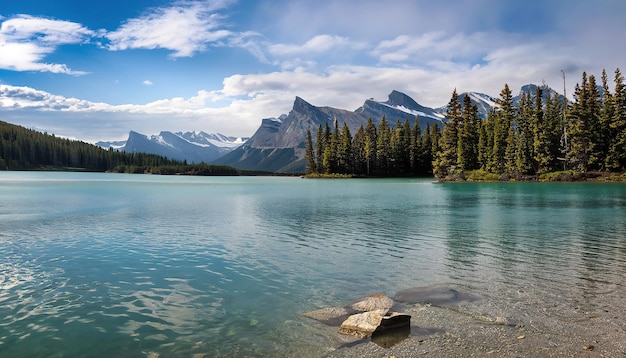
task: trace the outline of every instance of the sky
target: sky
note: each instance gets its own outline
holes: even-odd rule
[[[545,84],[562,93],[564,81],[569,98],[584,71],[599,78],[604,68],[612,79],[616,68],[626,71],[626,1],[620,0],[388,0],[144,0],[24,0],[0,2],[0,120],[56,135],[90,142],[125,139],[131,130],[150,135],[165,131],[202,131],[233,136],[251,136],[265,119],[290,112],[296,95],[313,105],[355,110],[368,98],[384,102],[392,90],[402,91],[424,106],[437,107],[447,104],[453,90],[481,92],[497,97],[506,83],[516,94],[524,83]]]

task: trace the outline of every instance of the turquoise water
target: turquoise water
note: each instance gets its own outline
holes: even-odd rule
[[[401,289],[439,284],[451,285],[501,307],[518,307],[516,299],[504,297],[510,292],[532,292],[535,301],[558,300],[624,312],[623,302],[615,302],[614,297],[624,297],[626,261],[626,184],[553,184],[533,183],[433,184],[431,180],[403,179],[375,180],[311,180],[277,177],[181,177],[109,174],[1,172],[0,181],[0,357],[151,357],[228,356],[320,356],[336,343],[335,332],[301,316],[304,311],[343,304],[363,295],[382,292],[392,296]]]

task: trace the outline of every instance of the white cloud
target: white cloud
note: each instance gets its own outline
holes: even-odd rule
[[[87,41],[95,33],[79,24],[73,22],[41,18],[25,15],[21,15],[2,22],[0,29],[0,33],[7,41],[35,41],[56,46],[56,45],[82,43]]]
[[[153,82],[149,80],[144,80],[142,83],[147,86],[152,86],[153,84]]]
[[[314,54],[327,53],[333,51],[364,48],[366,44],[358,42],[352,42],[349,38],[335,35],[321,34],[310,39],[301,45],[289,44],[276,44],[268,46],[268,51],[273,54],[279,56],[289,56],[307,54]]]
[[[490,34],[478,32],[469,34],[459,33],[449,35],[442,31],[426,32],[418,36],[400,35],[393,39],[382,41],[369,53],[383,63],[422,63],[426,60],[434,59],[439,60],[451,60],[462,61],[469,58],[474,60],[478,59],[493,50],[507,44],[511,45],[520,42],[516,35],[494,33]]]
[[[73,70],[64,64],[44,63],[45,57],[55,51],[59,45],[86,43],[95,33],[81,25],[73,22],[41,18],[24,15],[19,15],[3,21],[0,27],[0,68],[15,71],[34,71],[81,75],[87,72]]]
[[[166,49],[172,51],[171,57],[188,57],[205,50],[208,43],[218,43],[234,35],[229,31],[220,29],[222,17],[214,12],[228,5],[229,1],[200,2],[182,1],[170,7],[155,8],[148,13],[141,17],[128,20],[118,29],[105,35],[110,42],[107,47],[110,50],[143,49]]]

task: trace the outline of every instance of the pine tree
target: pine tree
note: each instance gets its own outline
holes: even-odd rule
[[[523,175],[534,174],[534,128],[536,125],[536,121],[535,121],[537,113],[533,107],[530,96],[525,93],[523,93],[520,100],[519,111],[516,117],[516,129],[517,133],[516,144],[516,166],[518,171]],[[541,90],[538,86],[536,95],[539,98],[535,104],[541,106]]]
[[[354,174],[358,175],[362,175],[366,174],[367,170],[367,159],[365,147],[365,130],[363,125],[361,125],[355,134],[353,138],[353,145],[352,143],[354,165],[353,166],[354,170]]]
[[[507,83],[505,86],[501,92],[500,97],[497,101],[500,107],[498,109],[494,118],[494,144],[492,152],[492,162],[489,166],[497,173],[503,173],[505,170],[506,157],[508,144],[506,143],[510,133],[510,128],[514,120],[515,114],[515,108],[513,104],[512,94]]]
[[[559,152],[559,145],[560,135],[562,130],[560,126],[562,116],[561,111],[561,102],[557,93],[555,93],[554,97],[546,96],[545,110],[538,108],[538,105],[535,106],[535,118],[536,124],[534,130],[534,159],[537,166],[537,173],[540,174],[551,172],[557,169],[557,159]]]
[[[377,150],[376,152],[378,134],[375,126],[369,117],[365,130],[365,140],[364,144],[366,164],[366,173],[368,176],[372,174],[377,171],[376,162],[377,164]]]
[[[586,72],[583,72],[582,80],[582,84],[575,87],[575,101],[573,104],[568,116],[568,123],[570,142],[569,156],[574,169],[585,172],[599,163],[599,154],[596,150],[597,138],[594,132],[598,130],[599,114],[598,93],[593,75],[588,78]]]
[[[460,123],[457,151],[457,158],[459,167],[463,170],[471,170],[478,169],[478,151],[479,137],[480,119],[478,116],[478,110],[476,106],[471,104],[470,97],[466,95],[464,98],[464,103],[462,113],[462,119]]]
[[[439,141],[439,149],[436,153],[433,165],[433,172],[436,178],[444,178],[453,173],[458,172],[457,168],[458,152],[459,124],[462,120],[461,107],[456,89],[454,89],[448,105],[448,110],[446,114],[448,121],[444,123],[444,128],[442,136]]]
[[[338,169],[340,173],[353,173],[354,158],[352,148],[352,137],[349,128],[345,122],[344,123],[341,133],[339,146],[338,149]]]
[[[607,135],[608,135],[602,127],[600,118],[602,109],[602,103],[601,98],[595,78],[596,77],[590,74],[588,82],[588,102],[586,106],[589,114],[589,128],[590,146],[589,165],[591,170],[599,170],[603,168],[606,159],[605,142],[608,140]]]
[[[379,124],[378,131],[378,135],[376,145],[376,151],[377,167],[380,175],[386,176],[388,174],[390,167],[389,165],[391,160],[391,129],[387,121],[385,116],[383,116]]]
[[[602,88],[601,111],[599,117],[599,128],[602,132],[599,136],[597,147],[599,152],[603,153],[603,160],[600,164],[601,170],[609,170],[610,156],[610,148],[613,140],[616,134],[612,128],[612,124],[614,117],[614,111],[615,107],[614,98],[610,91],[608,83],[608,76],[605,69],[603,68],[601,78],[602,84]]]
[[[624,79],[618,67],[615,71],[615,75],[614,79],[615,85],[612,104],[612,119],[610,122],[610,129],[612,134],[606,161],[608,169],[616,171],[622,171],[626,169],[626,86],[624,83]]]
[[[410,147],[409,149],[411,172],[414,175],[418,175],[422,170],[424,163],[425,158],[424,153],[424,148],[423,141],[426,136],[422,137],[421,128],[420,124],[419,117],[416,116],[415,121],[413,127],[411,131],[410,140]],[[428,144],[429,148],[431,145],[429,142]]]
[[[519,174],[519,169],[517,165],[516,155],[517,145],[517,137],[515,127],[512,125],[510,125],[506,140],[506,146],[504,162],[505,168],[505,173],[510,176],[517,178]]]
[[[411,151],[411,147],[414,143],[412,141],[412,132],[410,123],[408,120],[404,120],[403,126],[400,137],[402,150],[401,151],[401,159],[402,175],[407,175],[412,173],[412,168],[411,161],[412,163]]]
[[[317,173],[317,164],[315,156],[312,142],[312,138],[311,134],[310,129],[307,129],[305,144],[306,148],[305,153],[305,158],[307,163],[306,165],[306,169],[311,173]]]
[[[482,122],[479,135],[479,160],[480,168],[488,172],[495,172],[495,168],[491,166],[494,162],[493,158],[494,140],[494,132],[495,112],[493,108],[488,114],[486,120]]]
[[[316,158],[317,162],[316,165],[316,169],[318,173],[324,173],[323,155],[325,147],[325,134],[322,128],[322,125],[320,124],[317,131],[316,140]]]
[[[328,143],[324,148],[323,159],[324,171],[327,173],[338,173],[338,152],[340,139],[339,137],[340,133],[338,127],[338,122],[335,117],[334,124],[334,129],[331,133],[327,123],[327,127],[329,132],[329,136]]]

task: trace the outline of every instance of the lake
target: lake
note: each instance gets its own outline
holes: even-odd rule
[[[605,324],[624,331],[626,267],[626,185],[614,183],[525,183],[437,184],[427,179],[375,179],[311,180],[289,177],[183,177],[92,173],[0,172],[0,357],[78,357],[323,356],[346,344],[333,328],[302,316],[303,311],[343,305],[358,297],[381,292],[393,297],[400,290],[444,284],[477,299],[461,308],[549,326],[552,318],[564,325],[577,315],[569,311],[610,312]]]

